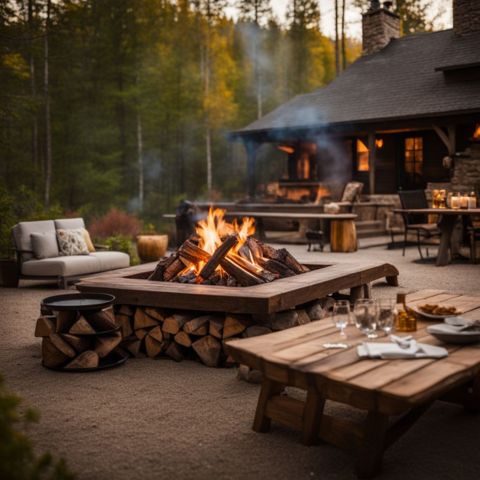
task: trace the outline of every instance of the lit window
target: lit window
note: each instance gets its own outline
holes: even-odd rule
[[[423,169],[423,137],[413,137],[411,138],[405,138],[405,157],[404,168],[406,173],[412,176],[422,175]]]
[[[357,170],[360,171],[369,171],[369,151],[364,142],[358,139],[357,140],[356,146],[357,154]]]

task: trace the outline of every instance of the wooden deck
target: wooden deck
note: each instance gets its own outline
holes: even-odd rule
[[[480,345],[445,345],[450,355],[442,359],[384,360],[359,359],[355,347],[366,338],[354,327],[347,328],[349,350],[331,350],[323,347],[324,343],[344,341],[329,318],[302,326],[264,336],[228,342],[228,352],[237,361],[263,371],[264,379],[254,422],[254,431],[267,431],[272,420],[302,430],[303,443],[310,444],[319,439],[343,448],[356,451],[358,455],[357,474],[361,477],[370,477],[379,472],[383,452],[417,420],[433,401],[440,399],[462,404],[469,409],[478,409],[480,405]],[[435,303],[454,306],[465,312],[464,317],[480,319],[480,297],[458,295],[438,290],[423,290],[408,295],[408,304]],[[323,410],[326,400],[337,401],[368,412],[364,425],[325,415]],[[421,342],[437,345],[442,343],[428,334],[425,329],[433,322],[420,321],[414,337]],[[284,386],[294,386],[307,391],[307,401],[303,402],[282,394]],[[404,415],[391,423],[390,416]]]

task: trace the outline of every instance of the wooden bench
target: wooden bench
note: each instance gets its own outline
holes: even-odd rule
[[[344,341],[328,317],[310,324],[263,336],[228,342],[228,352],[238,362],[263,372],[263,382],[254,419],[253,430],[266,433],[273,421],[301,430],[303,443],[309,445],[320,440],[357,453],[356,474],[362,478],[372,477],[380,471],[383,453],[438,399],[460,404],[473,411],[480,408],[480,345],[445,345],[450,355],[442,359],[388,360],[359,359],[355,347],[367,338],[352,326],[347,328],[347,341],[351,347],[343,351],[323,348],[324,343]],[[409,306],[426,302],[454,306],[466,312],[464,316],[478,319],[480,314],[480,297],[456,295],[437,290],[425,290],[407,295]],[[343,403],[367,412],[364,422],[358,423],[325,414],[324,407],[327,400]],[[442,344],[425,331],[430,322],[420,321],[414,336],[418,341],[438,345]],[[307,391],[306,402],[285,395],[284,386],[293,386]]]

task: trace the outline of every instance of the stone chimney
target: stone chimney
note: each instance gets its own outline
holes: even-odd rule
[[[460,35],[478,31],[480,31],[480,0],[453,0],[453,26],[455,33]]]
[[[382,6],[379,0],[372,0],[368,11],[362,16],[362,30],[363,54],[366,55],[378,52],[388,44],[392,38],[400,38],[400,19],[398,15],[391,10],[392,6],[392,1],[384,1]]]

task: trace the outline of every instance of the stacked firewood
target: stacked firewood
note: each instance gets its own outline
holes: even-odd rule
[[[307,305],[300,309],[281,312],[271,316],[265,321],[261,321],[249,315],[210,313],[186,311],[170,311],[163,309],[125,305],[115,306],[115,322],[121,328],[123,339],[121,347],[135,357],[145,355],[151,358],[163,356],[169,357],[176,361],[180,361],[186,358],[198,360],[208,366],[213,367],[233,365],[233,360],[226,354],[225,343],[232,338],[250,337],[265,334],[303,324],[324,317],[329,300],[322,300]]]
[[[98,367],[102,359],[106,359],[111,353],[117,349],[122,340],[122,334],[116,325],[112,309],[84,312],[75,310],[51,312],[47,315],[41,315],[37,320],[35,331],[35,337],[42,337],[42,364],[47,367],[67,370],[94,369]]]
[[[308,272],[308,268],[300,263],[285,249],[276,249],[259,241],[252,237],[248,237],[238,250],[239,238],[237,234],[233,234],[224,238],[222,243],[211,255],[199,247],[199,236],[193,235],[187,239],[175,253],[160,260],[156,268],[149,278],[150,280],[211,285],[238,286],[252,286],[303,273]]]

